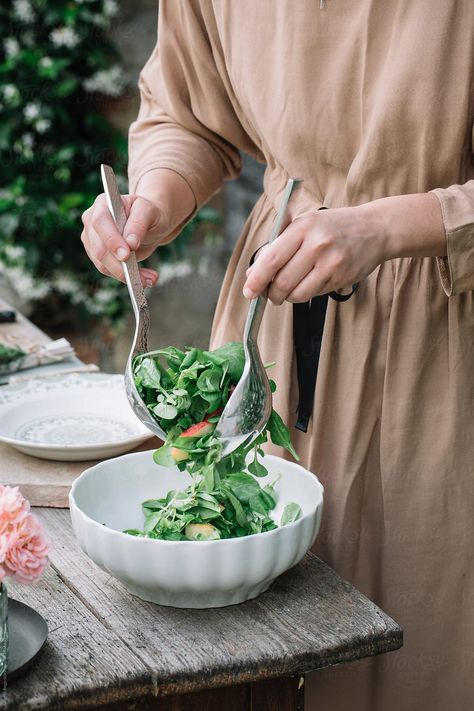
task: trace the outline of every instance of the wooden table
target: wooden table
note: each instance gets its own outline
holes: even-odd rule
[[[52,542],[51,566],[42,580],[33,586],[8,585],[12,596],[29,604],[45,616],[50,629],[49,638],[40,658],[25,676],[11,683],[3,697],[4,709],[18,711],[93,708],[174,711],[295,711],[305,708],[301,678],[308,671],[397,649],[402,645],[402,632],[395,622],[312,554],[277,580],[271,588],[257,599],[240,605],[210,610],[185,610],[158,606],[131,596],[117,580],[102,571],[82,553],[73,535],[67,510],[37,509]]]
[[[392,619],[312,554],[277,580],[268,591],[255,600],[237,606],[207,610],[183,610],[146,603],[128,593],[118,581],[102,571],[82,553],[73,535],[68,510],[38,507],[35,511],[44,524],[52,544],[51,565],[42,580],[30,587],[9,583],[9,594],[40,611],[49,624],[49,637],[39,658],[25,675],[9,684],[6,692],[0,693],[0,708],[9,711],[76,709],[187,711],[301,711],[304,707],[303,676],[309,671],[394,650],[402,646],[402,631]]]

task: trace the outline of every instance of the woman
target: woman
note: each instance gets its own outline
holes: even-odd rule
[[[102,272],[122,279],[121,263],[133,249],[143,259],[177,234],[196,209],[240,170],[239,148],[267,164],[263,194],[252,213],[230,261],[215,317],[211,346],[240,338],[249,299],[272,281],[260,342],[264,360],[276,360],[277,408],[291,425],[295,423],[299,397],[293,341],[293,304],[357,283],[361,284],[349,301],[328,301],[312,417],[307,434],[294,429],[293,442],[305,466],[318,474],[326,490],[325,517],[315,552],[395,618],[405,629],[405,647],[395,654],[312,675],[307,682],[315,709],[337,711],[467,711],[474,697],[472,639],[474,634],[472,536],[474,508],[473,365],[474,361],[474,213],[473,118],[474,4],[468,0],[375,1],[301,0],[214,2],[207,0],[161,0],[158,46],[141,74],[141,111],[130,132],[130,196],[125,198],[129,216],[123,239],[115,230],[102,195],[84,216],[83,242],[90,257]],[[291,223],[274,244],[266,248],[245,277],[252,254],[267,240],[288,175],[305,181],[291,200]],[[155,285],[157,273],[143,268],[143,283]]]

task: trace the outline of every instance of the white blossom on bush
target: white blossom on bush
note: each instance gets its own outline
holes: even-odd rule
[[[34,125],[35,130],[40,134],[42,134],[46,132],[50,129],[51,125],[51,121],[47,119],[41,119],[37,121],[36,121]]]
[[[24,258],[26,253],[25,248],[19,245],[6,245],[3,249],[3,251],[8,260],[15,262],[20,260]]]
[[[116,293],[115,289],[105,286],[98,290],[94,296],[94,301],[98,304],[105,306],[109,304],[116,297]]]
[[[53,60],[48,56],[43,56],[39,61],[39,65],[43,68],[47,69],[51,67],[53,64]]]
[[[23,266],[4,266],[0,259],[0,271],[12,290],[24,301],[38,300],[45,298],[51,289],[51,285],[48,281],[35,279]]]
[[[54,29],[50,34],[50,38],[52,42],[55,46],[59,47],[63,46],[71,49],[77,46],[80,41],[80,37],[78,35],[73,29],[69,27],[64,26]]]
[[[41,109],[40,104],[36,102],[31,102],[26,104],[23,110],[23,114],[28,121],[32,121],[39,117]]]
[[[86,91],[93,93],[100,93],[109,96],[116,97],[123,93],[126,83],[125,78],[121,69],[117,64],[109,69],[100,70],[84,81],[83,85]]]
[[[18,40],[14,37],[9,37],[5,39],[3,43],[5,52],[8,58],[13,58],[19,54],[20,50],[20,46]]]
[[[116,1],[114,0],[104,0],[103,9],[104,14],[107,18],[111,18],[117,14],[118,10],[118,5]]]
[[[20,96],[19,91],[15,85],[11,84],[7,84],[2,87],[2,91],[4,100],[8,103],[14,103]]]
[[[81,287],[78,280],[67,274],[62,274],[57,277],[54,281],[54,288],[60,293],[70,295],[80,291]]]
[[[159,280],[158,285],[163,285],[171,280],[186,277],[193,273],[193,266],[188,260],[182,260],[174,263],[164,263],[159,266]]]
[[[23,134],[22,139],[23,145],[27,148],[32,148],[34,144],[34,137],[32,133],[26,132],[28,133]]]
[[[15,16],[21,21],[25,23],[29,23],[33,22],[35,18],[35,14],[29,0],[14,0],[13,5],[13,11]]]
[[[89,312],[90,313],[98,316],[103,315],[104,311],[104,309],[103,305],[98,303],[92,298],[86,298],[85,303]]]
[[[15,152],[21,155],[25,158],[30,159],[33,157],[34,136],[32,133],[26,132],[21,138],[16,141],[13,145]]]

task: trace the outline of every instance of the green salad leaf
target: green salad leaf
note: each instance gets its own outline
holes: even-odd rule
[[[181,350],[174,347],[159,349],[135,358],[132,365],[137,390],[153,416],[167,435],[166,443],[152,455],[156,464],[167,467],[176,465],[191,475],[191,484],[182,491],[169,491],[165,497],[143,502],[144,530],[126,529],[130,535],[169,540],[186,540],[201,541],[244,536],[276,529],[277,525],[270,515],[276,505],[275,482],[262,487],[257,479],[267,476],[268,472],[262,460],[264,453],[262,446],[270,438],[273,443],[284,447],[298,460],[291,442],[289,430],[274,409],[265,429],[252,443],[242,445],[226,457],[222,457],[222,446],[214,432],[221,413],[243,372],[245,360],[243,344],[233,342],[213,351],[202,351],[196,348]],[[281,526],[298,519],[302,511],[296,503],[286,505],[282,517]],[[272,393],[277,388],[271,380]]]
[[[22,359],[26,354],[22,349],[16,347],[12,347],[2,343],[0,343],[0,366],[6,366],[12,364],[12,363]]]
[[[301,509],[299,505],[295,503],[291,502],[286,505],[283,511],[281,521],[281,527],[297,520],[301,517]]]

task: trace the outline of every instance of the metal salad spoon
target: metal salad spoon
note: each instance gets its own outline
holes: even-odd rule
[[[141,281],[137,260],[133,251],[127,261],[123,263],[123,270],[135,317],[135,331],[124,374],[125,389],[128,400],[135,414],[144,425],[162,440],[166,440],[166,434],[153,417],[139,394],[134,381],[132,366],[134,357],[148,352],[148,337],[150,318],[148,304]],[[114,172],[109,165],[101,164],[101,175],[108,206],[118,230],[122,235],[127,218]]]
[[[267,301],[268,287],[264,292],[251,301],[244,329],[243,340],[245,359],[244,369],[241,377],[226,405],[217,424],[215,432],[223,444],[223,456],[227,456],[243,443],[250,444],[262,431],[271,415],[272,405],[272,395],[268,378],[258,349],[257,338]],[[268,244],[274,241],[282,230],[288,204],[291,194],[300,181],[289,178],[284,191]]]

